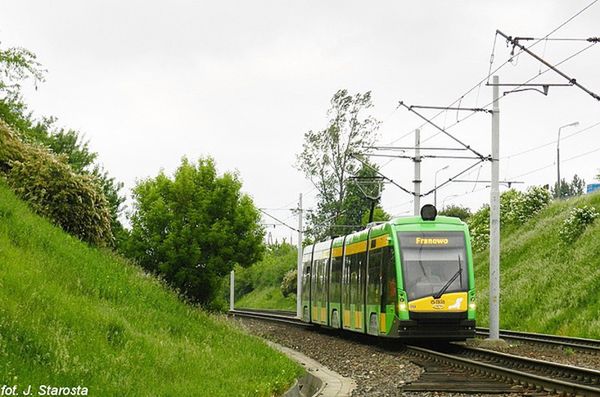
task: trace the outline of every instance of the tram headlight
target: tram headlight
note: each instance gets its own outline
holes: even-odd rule
[[[398,305],[398,310],[401,311],[406,311],[407,307],[406,303],[402,302],[401,301]]]
[[[476,304],[475,302],[471,302],[469,305],[469,307],[471,310],[475,310],[476,308]]]

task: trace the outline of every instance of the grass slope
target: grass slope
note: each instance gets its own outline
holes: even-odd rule
[[[296,311],[296,295],[291,293],[288,297],[284,297],[279,287],[275,286],[263,286],[256,289],[241,297],[235,304],[236,308],[245,308],[268,309],[285,310]]]
[[[501,231],[501,328],[596,338],[600,337],[600,220],[592,224],[576,242],[569,246],[561,241],[558,233],[571,208],[581,205],[591,205],[600,210],[600,192],[553,203],[534,218],[521,226]],[[488,322],[489,251],[475,254],[476,279],[478,299],[478,323],[484,325]]]
[[[302,371],[298,366],[257,339],[246,335],[231,327],[226,322],[181,302],[176,295],[153,277],[145,274],[137,267],[106,251],[91,248],[35,215],[0,182],[0,383],[24,387],[28,385],[87,386],[91,395],[150,396],[192,396],[272,395],[283,392]]]

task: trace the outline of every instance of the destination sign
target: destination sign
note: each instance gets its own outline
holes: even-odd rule
[[[406,248],[422,248],[426,247],[437,248],[461,248],[465,247],[465,240],[463,232],[399,232],[398,236],[401,247]]]

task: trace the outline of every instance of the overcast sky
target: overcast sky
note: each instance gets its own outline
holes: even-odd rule
[[[496,28],[512,36],[543,37],[593,1],[429,1],[425,2],[289,1],[39,1],[3,1],[0,17],[1,47],[22,46],[35,52],[47,71],[47,81],[36,91],[29,89],[25,97],[35,114],[57,116],[60,125],[82,131],[111,174],[126,184],[127,195],[137,179],[154,176],[162,169],[171,174],[184,155],[191,159],[212,155],[221,172],[238,170],[245,190],[260,208],[292,208],[303,191],[306,208],[314,206],[316,190],[293,165],[307,130],[325,128],[330,99],[337,89],[347,88],[351,93],[373,91],[375,117],[382,121],[378,144],[413,145],[414,137],[408,134],[422,123],[405,109],[396,109],[400,100],[408,104],[447,106],[487,75]],[[556,142],[558,127],[579,120],[580,126],[563,129],[563,138],[600,122],[600,102],[575,87],[553,87],[547,97],[531,91],[510,94],[501,100],[501,179],[524,181],[517,189],[556,181]],[[575,172],[591,184],[600,167],[600,125],[561,141],[561,175],[570,180]],[[561,65],[561,69],[593,92],[600,93],[600,45],[595,45]],[[448,130],[487,156],[490,152],[491,116],[480,113]],[[485,184],[454,183],[440,190],[437,205],[460,204],[476,209],[490,198]],[[600,4],[595,4],[551,36],[557,38],[600,37]],[[498,71],[502,83],[521,83],[547,69],[524,54]],[[586,42],[542,41],[531,49],[554,64],[590,45]],[[423,189],[433,188],[435,171],[449,164],[450,168],[438,173],[438,183],[472,164],[467,161],[432,159],[423,162]],[[411,197],[394,186],[386,187],[382,205],[390,214],[399,215],[412,211]],[[396,160],[384,165],[381,172],[410,188],[413,170],[410,160]],[[492,89],[483,84],[462,99],[461,106],[482,107],[491,101]],[[499,36],[495,45],[494,68],[508,59],[510,50]],[[448,127],[469,113],[446,112],[435,120]],[[465,179],[489,180],[489,165],[475,168]],[[565,83],[558,75],[548,71],[532,82]],[[425,145],[458,147],[452,141],[438,134]],[[268,211],[295,226],[297,221],[289,211]],[[289,236],[290,230],[282,227],[270,229],[276,237]],[[422,141],[437,133],[433,127],[422,127]],[[517,156],[513,155],[547,143],[545,147]],[[423,199],[421,203],[432,202],[433,196]],[[430,117],[436,112],[422,111]]]

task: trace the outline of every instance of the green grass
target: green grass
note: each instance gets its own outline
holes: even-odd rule
[[[296,309],[296,297],[294,294],[284,297],[279,287],[271,286],[273,287],[261,287],[256,289],[245,295],[235,303],[236,308],[245,308],[268,309],[286,310],[295,311]]]
[[[297,248],[287,243],[282,244],[269,246],[264,258],[260,261],[247,268],[237,267],[235,273],[236,301],[236,308],[254,308],[259,309],[296,310],[296,302],[294,293],[285,298],[281,291],[281,286],[284,276],[288,271],[297,268]],[[229,296],[229,283],[227,278],[224,287],[224,296]]]
[[[56,386],[84,386],[89,388],[90,395],[125,396],[211,396],[254,395],[269,396],[283,392],[302,371],[300,367],[259,340],[244,334],[221,319],[181,302],[176,295],[155,278],[110,252],[91,248],[35,215],[0,182],[0,383],[19,386],[49,384]]]
[[[584,337],[600,338],[600,220],[589,226],[581,237],[571,245],[567,245],[560,240],[558,233],[571,208],[581,205],[592,205],[600,210],[600,192],[552,204],[530,221],[519,227],[506,228],[501,234],[501,328]],[[485,325],[488,320],[488,281],[489,251],[474,255],[478,301],[478,324]]]

